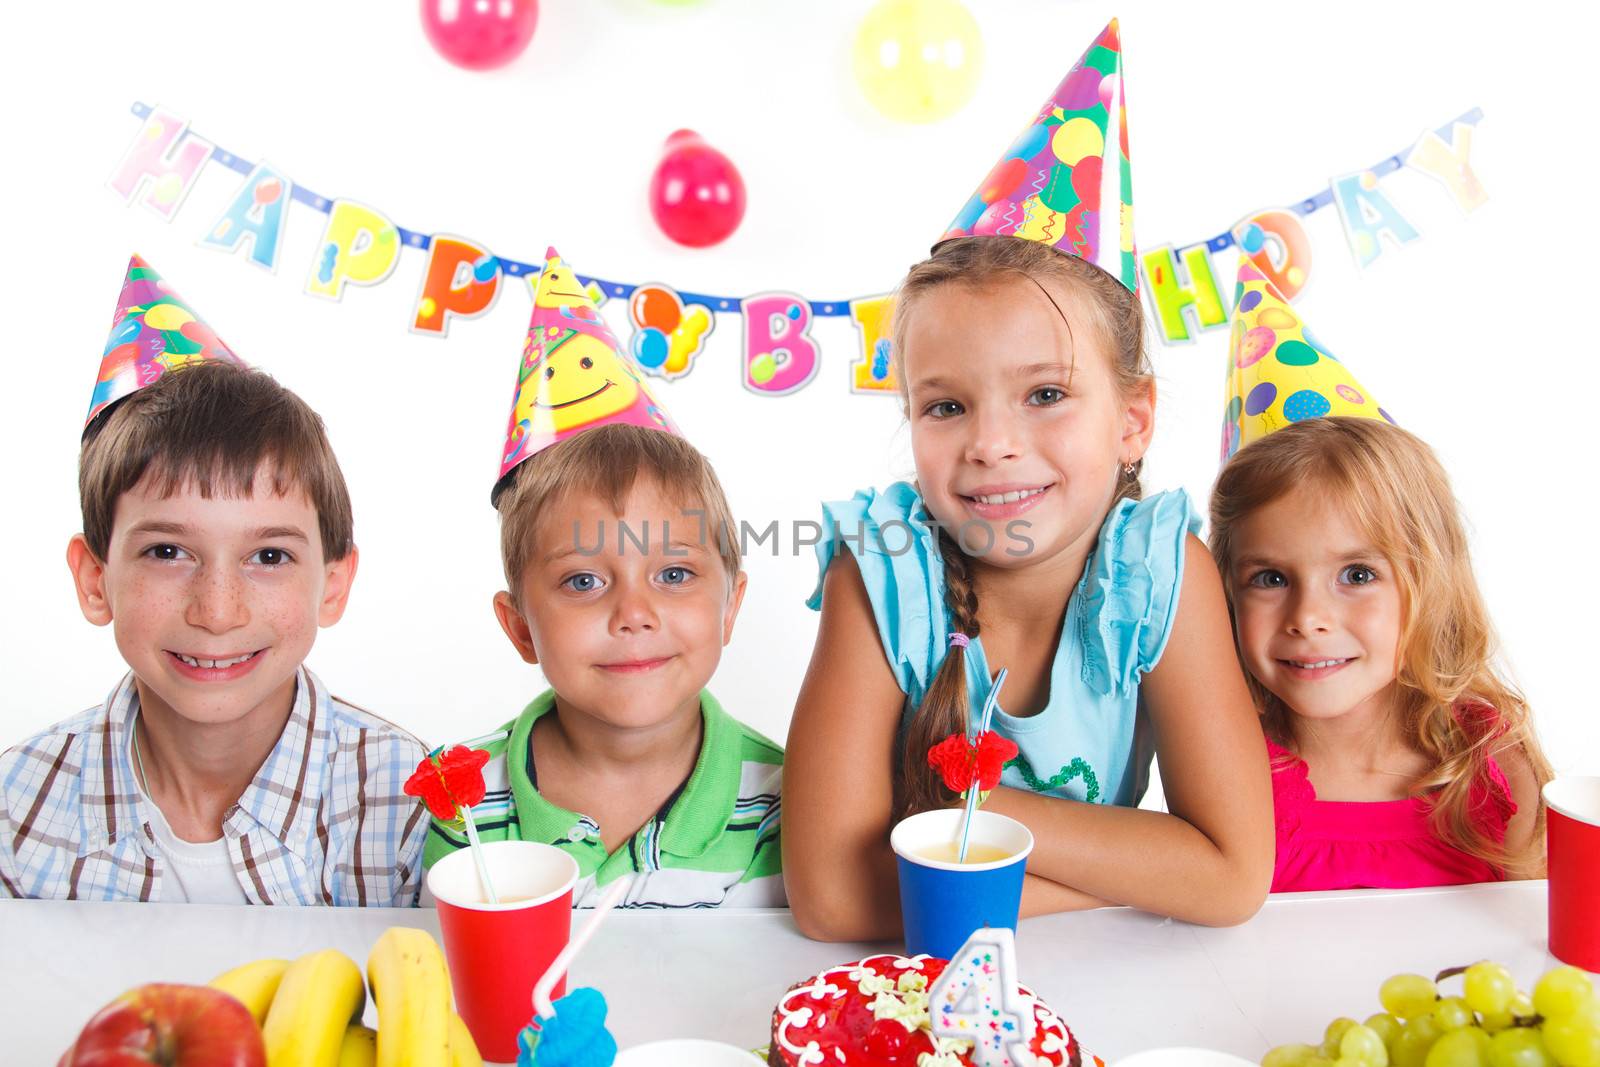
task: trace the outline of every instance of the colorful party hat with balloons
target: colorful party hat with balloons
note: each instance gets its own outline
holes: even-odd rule
[[[1139,292],[1132,224],[1132,192],[1118,22],[1114,18],[1093,42],[955,218],[941,240],[980,235],[1010,236],[1042,242],[1098,266],[1134,293]]]
[[[578,433],[597,426],[620,423],[658,429],[683,436],[662,407],[653,399],[638,369],[601,318],[588,290],[551,247],[536,287],[534,306],[518,377],[499,476],[492,499],[496,499],[506,476],[529,456]]]
[[[130,258],[84,428],[114,403],[157,380],[163,373],[186,365],[213,360],[243,363],[216,334],[143,258],[135,254]]]
[[[1318,342],[1275,287],[1247,258],[1240,262],[1229,353],[1228,392],[1222,440],[1222,458],[1225,462],[1244,446],[1294,422],[1325,416],[1353,416],[1394,421],[1341,363]]]

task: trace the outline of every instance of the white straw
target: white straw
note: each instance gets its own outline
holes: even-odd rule
[[[536,1016],[547,1019],[553,1017],[556,1011],[549,994],[565,974],[572,961],[594,935],[608,914],[632,886],[635,877],[631,875],[617,879],[596,906],[588,921],[561,951],[535,985],[533,993],[533,1002]]]
[[[964,863],[967,855],[971,827],[978,805],[979,784],[975,779],[969,788],[962,826],[962,830],[957,862]],[[1007,668],[1002,668],[996,676],[981,712],[978,736],[988,732],[1001,687],[1007,675]]]
[[[470,808],[463,804],[458,808],[463,818],[470,848],[476,865],[482,889],[490,905],[498,905],[499,901],[491,883],[486,862]]]

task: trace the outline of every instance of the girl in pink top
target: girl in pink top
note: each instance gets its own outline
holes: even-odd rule
[[[1495,670],[1493,633],[1471,568],[1468,546],[1448,479],[1430,449],[1420,439],[1382,420],[1324,417],[1294,423],[1242,448],[1225,466],[1211,498],[1211,542],[1233,614],[1238,652],[1257,702],[1272,758],[1277,846],[1273,891],[1441,885],[1543,876],[1541,787],[1553,774],[1533,732],[1523,697]]]

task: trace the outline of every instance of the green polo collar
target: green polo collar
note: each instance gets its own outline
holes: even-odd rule
[[[702,856],[724,831],[737,799],[743,760],[743,731],[707,690],[701,690],[703,734],[700,752],[686,783],[670,797],[656,817],[662,851],[686,858]],[[509,738],[507,755],[510,780],[522,839],[553,843],[561,841],[578,842],[590,836],[585,831],[596,824],[593,819],[551,803],[536,790],[529,765],[531,731],[536,720],[555,708],[555,692],[549,689],[535,698],[515,721]],[[597,853],[601,851],[597,832],[591,839]],[[629,846],[624,844],[617,851],[625,854]]]

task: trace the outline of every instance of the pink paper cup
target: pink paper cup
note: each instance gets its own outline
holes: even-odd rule
[[[1547,810],[1546,830],[1547,834],[1549,913],[1549,951],[1563,962],[1594,972],[1600,972],[1600,777],[1561,777],[1546,784],[1542,791]]]
[[[580,871],[575,859],[556,847],[536,842],[502,841],[482,845],[491,880],[502,904],[486,904],[471,851],[465,847],[438,860],[428,872],[426,885],[437,902],[442,939],[458,1012],[466,1024],[485,1060],[514,1063],[518,1057],[517,1034],[533,1017],[532,994],[535,984],[569,940],[573,891]],[[564,993],[564,980],[552,992],[552,999]]]

